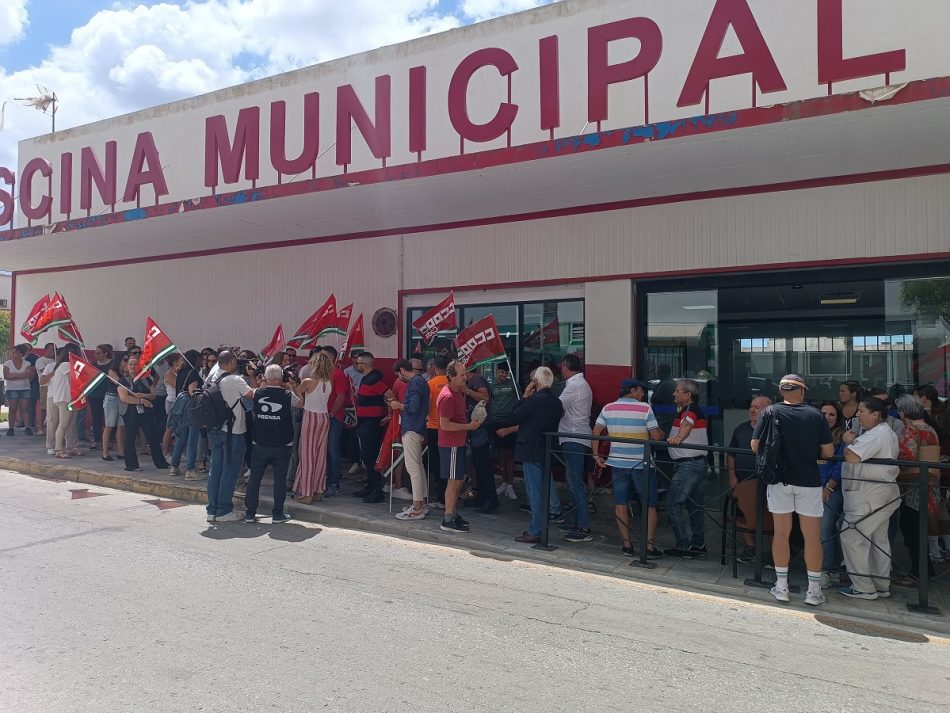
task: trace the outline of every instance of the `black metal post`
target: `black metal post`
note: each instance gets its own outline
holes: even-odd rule
[[[645,496],[641,498],[641,548],[640,557],[631,561],[630,566],[645,568],[654,568],[656,564],[647,560],[647,552],[649,533],[649,497],[651,480],[654,476],[652,461],[651,447],[648,442],[644,447],[644,460]],[[627,510],[629,517],[629,508]]]
[[[928,540],[928,511],[929,489],[929,473],[927,464],[921,464],[919,469],[918,492],[918,600],[916,604],[907,603],[908,610],[921,613],[934,614],[940,614],[939,609],[929,605],[929,591],[928,562],[929,555]]]
[[[549,527],[550,507],[549,503],[550,495],[551,479],[550,475],[551,461],[552,437],[549,433],[544,435],[545,443],[542,471],[542,502],[541,506],[543,511],[542,523],[541,542],[532,546],[532,548],[547,551],[557,549],[557,547],[549,545]]]

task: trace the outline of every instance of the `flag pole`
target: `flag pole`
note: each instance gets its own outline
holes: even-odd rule
[[[522,397],[517,383],[517,379],[512,367],[509,357],[506,352],[505,361],[508,365],[509,373],[509,378],[511,378],[515,389],[517,398],[520,400]]]

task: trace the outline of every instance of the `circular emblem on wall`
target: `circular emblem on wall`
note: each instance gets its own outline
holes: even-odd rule
[[[377,336],[386,338],[391,337],[396,333],[397,325],[397,314],[393,309],[385,307],[377,310],[372,317],[372,327],[374,332]]]

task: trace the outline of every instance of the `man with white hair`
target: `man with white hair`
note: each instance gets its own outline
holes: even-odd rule
[[[255,523],[261,482],[267,466],[273,466],[273,497],[272,520],[275,524],[289,521],[292,517],[283,511],[287,488],[287,472],[293,446],[294,435],[293,408],[300,405],[301,399],[291,392],[291,383],[283,381],[283,368],[277,364],[269,364],[264,371],[265,384],[254,391],[253,407],[254,421],[254,435],[250,469],[250,477],[245,494],[245,523]]]
[[[503,437],[512,433],[517,433],[515,456],[522,464],[525,486],[531,511],[531,520],[528,528],[514,541],[530,544],[540,543],[544,516],[543,501],[543,479],[550,476],[543,471],[545,443],[544,432],[556,432],[564,410],[563,404],[551,391],[554,380],[553,372],[547,367],[542,366],[535,370],[533,379],[524,392],[525,397],[514,409],[509,420],[514,425],[497,430],[497,435]]]

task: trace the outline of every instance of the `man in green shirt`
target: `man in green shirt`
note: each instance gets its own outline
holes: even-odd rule
[[[499,427],[508,426],[511,414],[519,400],[518,390],[510,376],[508,363],[497,365],[495,378],[490,385],[489,419],[493,425],[493,431]],[[505,494],[509,499],[516,500],[517,496],[513,487],[514,473],[514,453],[516,434],[501,437],[496,434],[494,438],[502,470],[502,482],[498,487],[496,492],[500,495]]]

